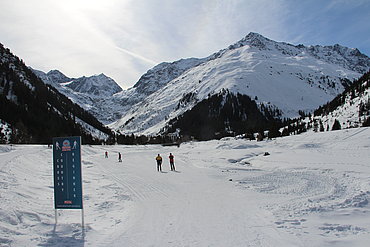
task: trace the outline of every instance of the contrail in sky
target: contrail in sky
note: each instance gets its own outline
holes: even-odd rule
[[[153,65],[157,65],[159,63],[152,60],[135,53],[132,52],[126,49],[116,46],[117,49],[129,55],[144,61]]]

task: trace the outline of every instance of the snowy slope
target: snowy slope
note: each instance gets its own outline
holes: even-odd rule
[[[333,126],[335,120],[338,120],[342,128],[349,128],[362,126],[362,124],[369,116],[369,112],[363,115],[360,115],[360,109],[363,104],[369,106],[370,102],[370,87],[369,89],[370,82],[366,81],[367,89],[357,97],[352,98],[350,94],[346,95],[344,100],[345,100],[344,104],[339,107],[329,114],[320,116],[316,116],[313,118],[317,120],[320,119],[324,126]]]
[[[176,78],[189,69],[200,64],[204,60],[193,58],[184,59],[170,63],[162,63],[156,66],[145,73],[133,87],[122,91],[114,95],[108,99],[104,100],[104,104],[109,107],[109,111],[107,111],[107,114],[110,114],[109,123],[115,122],[131,111],[133,106],[142,104],[146,100],[148,96],[156,92],[161,92],[162,88],[167,85],[167,83]]]
[[[139,103],[127,106],[128,112],[124,111],[124,117],[109,126],[125,133],[133,133],[154,134],[159,132],[170,120],[179,116],[193,107],[199,102],[226,89],[233,93],[238,93],[247,95],[258,102],[281,110],[284,117],[297,117],[299,110],[306,111],[311,111],[330,100],[343,91],[349,80],[359,77],[361,72],[366,71],[370,68],[370,59],[355,49],[348,48],[337,45],[324,47],[320,46],[308,47],[301,45],[295,46],[285,43],[272,41],[258,34],[251,33],[243,39],[230,47],[201,60],[193,67],[187,68],[182,74],[175,78],[170,77],[162,87],[156,91],[150,90],[150,94],[145,94]],[[135,87],[129,90],[131,95],[144,95],[136,89],[151,86],[153,82],[144,80]],[[191,92],[191,99],[184,105],[179,104],[189,97]],[[161,74],[162,69],[156,73]],[[123,91],[121,95],[126,95]]]
[[[288,128],[298,124],[305,124],[305,129],[312,131],[318,131],[323,132],[332,130],[334,123],[337,122],[337,128],[344,129],[361,127],[362,126],[370,126],[370,70],[357,80],[354,81],[351,86],[342,93],[337,96],[330,102],[329,102],[315,110],[313,115],[306,116],[305,118],[299,119],[291,124],[285,128]],[[291,132],[294,131],[291,127]]]
[[[229,139],[196,143],[186,143],[178,148],[157,146],[82,146],[82,169],[84,198],[85,232],[81,228],[81,212],[77,210],[58,210],[58,223],[55,225],[53,202],[52,151],[45,146],[0,146],[0,246],[141,246],[192,246],[196,247],[211,246],[247,246],[256,247],[279,246],[311,247],[334,246],[367,246],[370,235],[370,224],[368,217],[370,210],[370,167],[368,162],[370,158],[370,127],[321,133],[309,133],[262,142]],[[158,173],[155,168],[155,157],[159,152],[164,158],[163,173]],[[170,172],[167,159],[169,152],[174,153],[177,172]],[[123,153],[123,163],[117,163],[118,152]],[[109,159],[103,158],[106,149],[109,153]],[[264,152],[269,152],[270,156],[264,156]]]

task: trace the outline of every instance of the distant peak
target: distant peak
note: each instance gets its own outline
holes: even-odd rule
[[[48,76],[51,81],[58,83],[64,83],[71,80],[72,79],[68,77],[60,71],[55,69],[54,70],[50,70],[46,75]]]
[[[246,35],[245,39],[257,39],[255,38],[262,39],[268,39],[262,35],[258,33],[252,32],[250,32],[250,33]]]
[[[249,33],[249,34],[244,37],[244,38],[233,45],[230,46],[229,49],[232,49],[248,45],[259,48],[260,49],[265,49],[268,42],[271,42],[271,40],[258,33],[252,32]]]
[[[90,77],[97,78],[106,78],[104,79],[108,78],[110,78],[103,73],[99,73],[101,74],[95,74]]]
[[[65,76],[61,71],[54,69],[55,70],[51,70],[47,73],[48,75],[53,74],[59,74]]]

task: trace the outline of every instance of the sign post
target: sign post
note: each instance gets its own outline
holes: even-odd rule
[[[81,137],[58,137],[53,139],[53,159],[54,181],[54,198],[55,212],[56,214],[55,219],[57,224],[57,209],[82,209],[82,227],[84,227],[84,217],[83,206],[82,185],[81,160]]]

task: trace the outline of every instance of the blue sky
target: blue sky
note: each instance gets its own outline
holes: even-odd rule
[[[70,77],[86,76],[103,73],[111,77],[124,88],[130,87],[149,69],[161,62],[171,62],[182,58],[195,57],[205,57],[238,41],[250,32],[257,32],[270,39],[294,44],[317,45],[332,45],[337,43],[348,47],[357,48],[363,53],[370,56],[370,0],[62,0],[11,0],[0,0],[0,42],[7,46],[28,65],[46,72],[52,69],[58,69]]]

